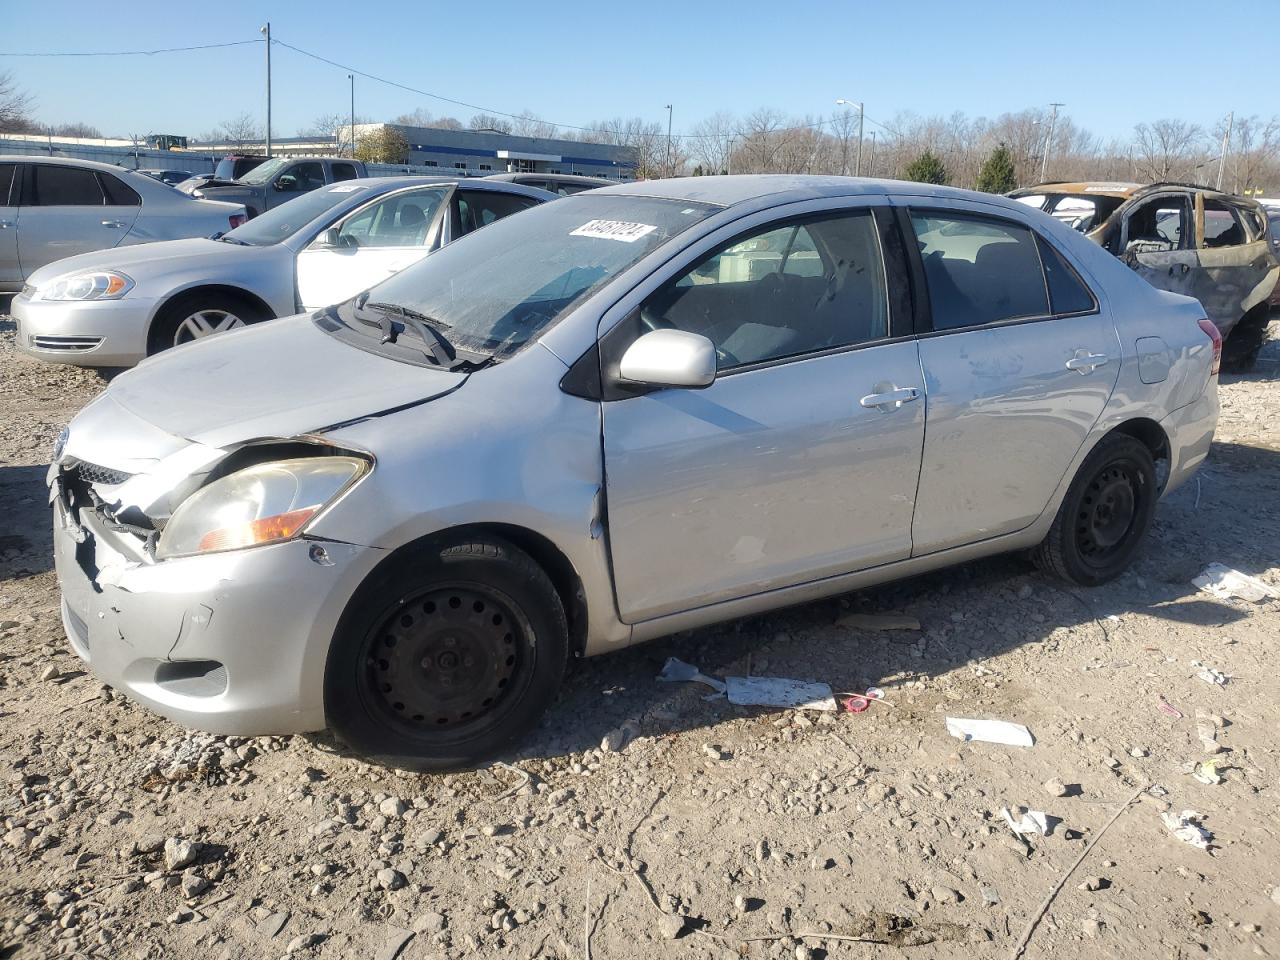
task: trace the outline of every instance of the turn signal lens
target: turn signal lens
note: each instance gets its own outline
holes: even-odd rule
[[[292,538],[321,507],[317,505],[232,526],[212,530],[202,536],[198,545],[198,552],[217,551],[235,549]]]
[[[1217,375],[1220,369],[1223,343],[1222,335],[1216,325],[1207,319],[1202,319],[1198,321],[1199,328],[1208,335],[1212,342],[1213,353],[1212,358],[1211,375]]]

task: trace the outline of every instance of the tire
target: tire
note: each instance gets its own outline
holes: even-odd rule
[[[1154,461],[1146,445],[1124,433],[1105,436],[1086,458],[1070,486],[1045,540],[1033,550],[1032,559],[1040,569],[1081,586],[1096,586],[1115,578],[1129,566],[1150,526],[1159,493]]]
[[[352,600],[338,625],[326,664],[324,691],[326,715],[331,729],[356,752],[395,767],[423,771],[458,770],[488,758],[533,728],[559,688],[569,654],[568,628],[562,603],[549,577],[529,556],[503,540],[487,538],[424,548],[405,557],[393,570],[374,574]]]
[[[196,291],[177,297],[161,309],[148,332],[148,357],[183,343],[219,332],[271,319],[271,314],[247,298],[220,291]],[[201,332],[200,327],[201,322],[211,329]]]

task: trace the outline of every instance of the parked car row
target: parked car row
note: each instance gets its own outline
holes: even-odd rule
[[[275,312],[321,307],[228,334],[188,343],[115,378],[60,436],[49,476],[64,627],[76,652],[114,689],[189,727],[245,736],[333,728],[354,750],[407,768],[447,769],[491,755],[531,728],[557,689],[568,659],[1006,551],[1029,550],[1042,567],[1076,585],[1101,584],[1126,569],[1145,537],[1159,497],[1183,484],[1207,455],[1214,430],[1221,335],[1197,300],[1156,289],[1100,245],[1022,202],[946,188],[845,178],[733,176],[624,184],[561,197],[503,181],[327,183],[226,235],[156,249],[172,266],[100,255],[43,273],[15,307],[25,336],[59,284],[115,296],[140,351],[139,319],[172,291],[234,276]],[[382,282],[338,275],[368,251],[386,257]]]
[[[372,286],[455,239],[504,216],[556,198],[556,194],[519,184],[450,178],[398,177],[364,179],[330,185],[280,206],[216,238],[192,238],[155,246],[100,251],[63,260],[33,273],[12,306],[19,349],[40,358],[93,366],[129,366],[172,346],[253,323],[341,302]]]
[[[1267,210],[1256,201],[1190,185],[1167,183],[1144,185],[1129,183],[1049,183],[1014,191],[1009,196],[1040,209],[1065,222],[1120,258],[1155,287],[1198,298],[1225,339],[1223,363],[1231,370],[1251,369],[1263,344],[1280,273],[1274,230],[1269,227]]]

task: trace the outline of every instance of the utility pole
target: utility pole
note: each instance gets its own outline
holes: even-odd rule
[[[350,85],[350,145],[352,158],[355,158],[356,140],[354,98],[354,74],[348,74]]]
[[[673,175],[672,164],[672,104],[667,104],[666,108],[668,111],[668,130],[666,150],[666,175],[669,177]]]
[[[1227,159],[1233,127],[1234,111],[1229,114],[1227,130],[1224,136],[1220,160],[1216,186],[1217,190],[1221,191],[1223,185],[1225,166]]]
[[[271,131],[272,127],[271,106],[271,41],[270,24],[269,22],[259,30],[265,36],[266,50],[266,112],[265,149],[266,155],[270,158],[272,151]]]
[[[735,136],[731,136],[728,141],[728,145],[726,157],[726,175],[732,175],[732,160],[734,145],[738,138]]]
[[[864,136],[864,101],[855,102],[842,98],[836,99],[836,104],[848,106],[857,106],[859,115],[859,125],[858,129],[859,133],[858,143],[855,160],[855,176],[860,176],[863,140]]]
[[[876,131],[872,131],[870,135],[871,139],[871,151],[869,165],[869,176],[875,176],[875,160],[876,138]]]
[[[1054,133],[1056,126],[1056,117],[1058,108],[1066,104],[1056,102],[1050,104],[1052,111],[1049,131],[1046,139],[1042,157],[1042,167],[1040,180],[1042,183],[1047,181],[1047,165],[1049,153],[1052,146]]]

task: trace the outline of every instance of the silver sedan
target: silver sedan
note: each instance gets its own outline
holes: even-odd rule
[[[1162,495],[1184,483],[1208,453],[1216,422],[1220,338],[1197,301],[1156,290],[1102,249],[1044,214],[1003,198],[917,184],[852,179],[748,176],[658,181],[593,190],[548,204],[469,236],[341,306],[197,343],[121,375],[69,425],[49,473],[64,624],[73,647],[105,682],[179,723],[221,733],[262,734],[332,728],[355,749],[402,766],[445,769],[491,754],[533,726],[558,686],[568,659],[1003,552],[1029,550],[1044,569],[1074,584],[1097,585],[1122,573],[1137,554]]]
[[[0,156],[0,292],[16,291],[44,265],[79,254],[160,240],[210,236],[227,231],[246,221],[243,205],[193,199],[144,174],[92,161],[21,156]]]
[[[264,320],[340,302],[402,270],[457,237],[504,216],[555,198],[556,194],[519,184],[437,177],[392,177],[346,181],[308,193],[214,239],[193,239],[99,252],[62,260],[32,274],[12,306],[19,349],[43,360],[96,366],[130,366],[164,349]]]

